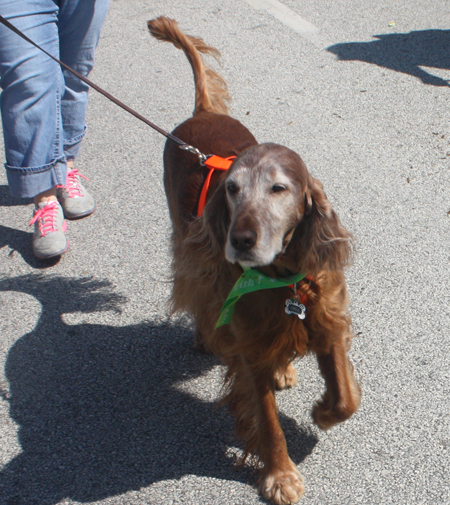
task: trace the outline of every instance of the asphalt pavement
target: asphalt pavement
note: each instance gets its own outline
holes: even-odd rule
[[[313,356],[298,361],[299,386],[276,396],[290,454],[305,479],[304,505],[450,505],[448,466],[450,459],[450,272],[450,86],[450,8],[448,0],[346,0],[337,3],[320,0],[241,0],[184,2],[172,0],[112,0],[91,79],[161,127],[170,130],[193,112],[194,90],[190,67],[184,55],[169,44],[158,43],[148,33],[146,21],[162,14],[177,19],[185,32],[200,36],[222,52],[222,72],[233,96],[232,115],[244,123],[260,142],[271,141],[286,145],[301,154],[311,173],[322,181],[332,204],[357,241],[355,262],[347,274],[355,334],[351,356],[363,393],[361,408],[352,419],[324,434],[311,423],[310,410],[324,388]],[[31,201],[10,198],[4,172],[0,175],[0,505],[53,505],[60,504],[143,505],[195,504],[248,505],[263,503],[255,490],[256,476],[248,466],[237,470],[235,460],[243,446],[233,436],[233,423],[226,409],[216,406],[224,370],[215,359],[192,350],[192,331],[185,317],[168,317],[170,224],[162,182],[162,155],[165,138],[92,91],[87,121],[88,131],[78,165],[98,203],[93,216],[69,224],[70,251],[57,262],[44,263],[31,254]]]

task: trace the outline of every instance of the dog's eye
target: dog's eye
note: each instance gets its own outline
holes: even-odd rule
[[[287,189],[286,186],[285,186],[281,184],[274,184],[271,189],[272,192],[275,193],[279,193],[285,191]]]
[[[233,182],[231,182],[231,181],[227,183],[226,188],[228,193],[233,195],[237,193],[238,193],[239,189],[237,185]]]

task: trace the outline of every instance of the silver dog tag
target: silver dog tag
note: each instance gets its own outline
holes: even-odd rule
[[[305,319],[305,316],[306,308],[303,304],[299,304],[296,300],[292,299],[288,299],[285,303],[286,307],[285,308],[285,312],[289,315],[295,314],[296,315],[301,319]]]

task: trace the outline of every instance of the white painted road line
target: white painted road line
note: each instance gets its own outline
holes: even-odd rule
[[[264,10],[277,19],[283,24],[307,39],[317,47],[322,49],[331,45],[332,44],[321,36],[320,29],[308,21],[304,19],[287,6],[277,0],[246,0],[247,3],[260,10]]]

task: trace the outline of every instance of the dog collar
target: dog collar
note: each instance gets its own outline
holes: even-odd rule
[[[223,158],[215,155],[210,155],[206,160],[201,164],[209,168],[209,172],[204,182],[201,192],[199,200],[197,213],[198,217],[202,217],[208,191],[210,184],[211,178],[214,170],[218,170],[227,171],[230,167],[236,157],[237,156],[232,156],[227,158]]]
[[[236,303],[244,294],[260,290],[284,287],[294,285],[305,277],[307,274],[296,274],[288,277],[280,278],[272,278],[257,269],[243,267],[244,271],[235,284],[229,294],[223,306],[218,320],[216,324],[215,329],[230,323],[234,311],[234,307]]]

